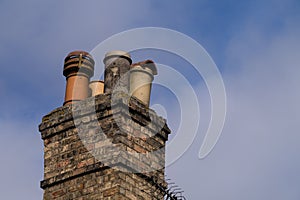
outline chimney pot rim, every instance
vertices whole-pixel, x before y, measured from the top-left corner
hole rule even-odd
[[[91,83],[89,84],[96,83],[104,83],[104,81],[102,80],[93,80],[89,82]]]
[[[125,51],[119,50],[112,50],[114,51],[110,51],[105,54],[105,59],[107,57],[118,56],[122,56],[127,57],[131,59],[131,57],[129,53]]]
[[[81,54],[87,56],[92,57],[88,52],[81,50],[76,50],[71,52],[66,56],[80,55]]]
[[[130,54],[127,52],[119,50],[114,50],[116,51],[111,51],[106,53],[104,58],[103,61],[105,65],[106,61],[107,60],[111,58],[117,57],[126,59],[128,60],[130,64],[132,64],[132,60]]]
[[[147,68],[151,70],[153,75],[157,75],[158,74],[156,65],[155,65],[154,61],[153,61],[149,59],[147,60],[135,63],[131,65],[131,69],[133,69],[137,66],[139,66],[144,69]]]

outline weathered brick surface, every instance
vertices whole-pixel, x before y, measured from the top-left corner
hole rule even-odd
[[[44,179],[41,183],[41,186],[44,190],[44,200],[57,199],[61,200],[74,199],[151,199],[157,198],[162,199],[161,189],[167,187],[164,179],[165,143],[168,138],[169,130],[164,119],[156,115],[154,111],[145,107],[141,102],[134,98],[130,99],[124,94],[120,94],[120,98],[112,102],[110,94],[103,94],[72,105],[61,107],[53,111],[44,117],[42,122],[39,127],[44,143]],[[138,168],[139,172],[133,173]]]

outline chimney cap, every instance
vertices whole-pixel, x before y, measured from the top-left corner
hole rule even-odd
[[[80,54],[91,57],[91,56],[88,52],[81,50],[75,50],[77,51],[73,51],[68,54],[68,56],[76,55],[80,55]]]
[[[93,76],[94,70],[94,66],[95,62],[92,56],[87,52],[79,50],[71,52],[65,57],[64,68],[63,74],[67,77],[70,73],[75,71],[75,72],[79,71],[79,68],[81,68],[83,73],[86,73],[89,77]]]
[[[133,68],[137,66],[141,66],[143,68],[147,68],[151,70],[153,75],[157,75],[158,74],[156,65],[155,64],[153,61],[148,59],[148,60],[143,61],[135,63],[131,65],[131,68]]]
[[[131,57],[129,53],[121,50],[112,50],[114,51],[110,51],[105,54],[105,57],[103,61],[105,62],[108,59],[114,57],[122,57],[126,59],[130,62],[131,65],[132,62]]]

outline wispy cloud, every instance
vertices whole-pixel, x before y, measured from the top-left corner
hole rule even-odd
[[[175,174],[180,167],[186,169],[176,174],[175,179],[179,179],[188,196],[192,199],[290,199],[298,199],[300,194],[297,188],[300,182],[300,177],[298,173],[300,162],[298,154],[300,143],[299,129],[300,97],[299,89],[300,81],[299,77],[300,73],[299,66],[300,62],[299,33],[300,29],[296,21],[287,16],[279,32],[274,33],[262,28],[263,24],[246,23],[242,31],[238,31],[233,37],[228,47],[224,78],[227,90],[228,102],[227,122],[220,140],[210,157],[200,161],[196,161],[197,144],[180,160],[168,169],[170,174]],[[181,178],[187,176],[186,171],[191,171],[189,179]],[[194,143],[200,143],[201,138]]]

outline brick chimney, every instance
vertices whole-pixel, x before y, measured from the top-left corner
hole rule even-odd
[[[165,146],[170,131],[164,119],[156,114],[153,110],[148,108],[148,97],[141,96],[140,100],[134,96],[130,99],[128,94],[129,84],[129,76],[121,81],[120,88],[123,93],[116,101],[112,101],[112,90],[123,75],[129,71],[131,63],[130,55],[121,51],[116,51],[106,54],[104,61],[106,67],[104,93],[97,93],[94,98],[88,98],[89,79],[93,74],[94,61],[87,52],[77,51],[69,54],[65,60],[64,74],[67,78],[67,85],[65,101],[65,105],[55,109],[44,117],[39,127],[44,145],[44,179],[41,183],[41,187],[44,191],[44,200],[96,200],[121,199],[119,200],[150,199],[164,199],[165,191],[167,187],[165,180]],[[148,79],[152,81],[156,68],[152,68],[151,63],[145,62],[134,66],[135,70],[141,70],[133,73],[142,73],[147,75]],[[149,89],[150,81],[146,87]],[[81,101],[73,103],[76,99]]]

